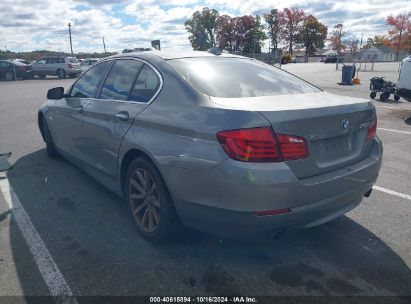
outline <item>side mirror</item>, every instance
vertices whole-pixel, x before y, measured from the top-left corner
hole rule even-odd
[[[58,100],[63,98],[64,96],[64,88],[62,87],[55,87],[57,88],[53,88],[49,90],[48,89],[47,95],[47,99]]]

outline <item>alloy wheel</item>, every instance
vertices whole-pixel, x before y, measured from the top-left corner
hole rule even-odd
[[[154,179],[148,171],[142,168],[137,168],[131,175],[129,181],[129,199],[134,218],[136,222],[141,228],[143,230],[147,232],[152,232],[156,230],[160,220],[160,200],[156,184]]]

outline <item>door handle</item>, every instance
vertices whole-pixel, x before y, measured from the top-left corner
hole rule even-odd
[[[129,113],[124,111],[123,113],[123,111],[118,113],[115,116],[118,120],[123,121],[128,121],[129,117]]]
[[[82,105],[80,105],[76,107],[76,111],[81,114],[84,113],[84,106]]]

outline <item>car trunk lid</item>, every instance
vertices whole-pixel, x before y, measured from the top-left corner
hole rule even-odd
[[[239,109],[257,111],[269,121],[275,133],[300,136],[306,139],[309,152],[309,158],[290,161],[286,162],[298,178],[305,178],[321,174],[344,167],[366,158],[370,154],[371,142],[367,141],[368,127],[375,117],[374,107],[366,100],[342,96],[338,96],[324,92],[319,93],[243,98],[237,101],[224,98],[210,98],[213,102],[223,106],[228,106]]]

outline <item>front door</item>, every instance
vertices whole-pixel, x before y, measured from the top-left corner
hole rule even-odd
[[[46,115],[54,141],[57,147],[67,153],[81,160],[84,160],[80,152],[82,151],[81,146],[89,143],[84,140],[82,123],[84,118],[84,110],[90,102],[95,96],[98,87],[106,70],[111,63],[110,61],[104,61],[86,72],[74,84],[69,92],[69,96],[60,100],[49,100],[50,110]]]
[[[128,130],[131,126],[134,118],[149,105],[152,98],[158,90],[160,86],[160,79],[158,73],[149,65],[138,59],[118,59],[112,67],[104,83],[101,88],[99,99],[92,99],[84,111],[84,135],[90,144],[84,147],[83,155],[86,155],[86,161],[99,171],[113,178],[117,178],[117,163],[120,146],[123,138]]]

